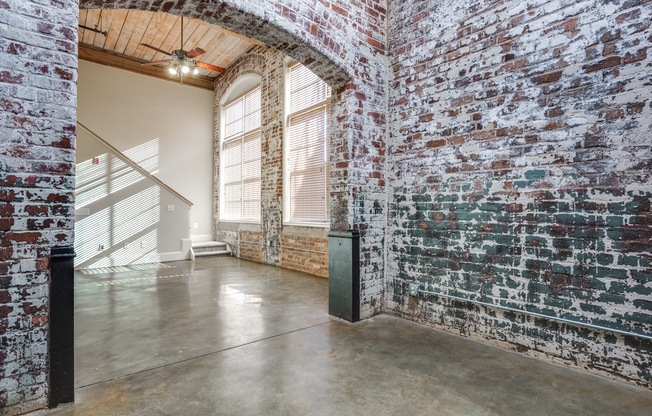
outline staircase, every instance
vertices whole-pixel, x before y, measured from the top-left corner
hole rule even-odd
[[[227,243],[214,241],[204,241],[200,242],[193,242],[191,250],[191,258],[193,259],[197,257],[208,257],[227,256],[231,255],[231,251]]]

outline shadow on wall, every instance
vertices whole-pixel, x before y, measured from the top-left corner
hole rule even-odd
[[[79,155],[83,155],[76,166],[75,245],[76,256],[75,269],[117,266],[187,259],[190,246],[190,205],[151,177],[158,169],[158,138],[128,150],[121,154],[95,139],[81,128],[78,138]]]

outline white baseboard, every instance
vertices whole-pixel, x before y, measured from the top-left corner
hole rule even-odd
[[[188,260],[189,258],[189,253],[188,251],[184,252],[178,251],[179,252],[175,252],[159,253],[158,255],[161,263],[162,262],[169,262],[183,260]]]

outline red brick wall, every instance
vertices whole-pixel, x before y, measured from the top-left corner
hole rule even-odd
[[[74,1],[47,2],[24,0],[2,0],[0,4],[0,26],[4,27],[5,38],[0,38],[0,414],[23,413],[46,405],[47,371],[49,252],[52,245],[73,243],[74,162],[77,59],[76,55],[77,19]]]
[[[652,336],[652,243],[652,85],[650,81],[650,59],[652,6],[649,1],[501,1],[393,1],[390,13],[391,72],[389,162],[390,206],[388,214],[387,311],[467,335],[484,338],[530,354],[547,357],[648,386],[652,385],[652,343],[647,339],[582,328],[442,298],[423,295],[418,299],[408,296],[408,284],[415,282],[432,291]]]
[[[238,239],[231,244],[238,256],[244,259],[258,262],[262,262],[262,252],[264,240],[263,234],[259,232],[242,231],[238,233]]]
[[[298,235],[291,235],[283,234],[281,238],[281,267],[302,271],[322,277],[328,277],[328,239],[324,237],[313,236],[309,237]],[[326,234],[325,230],[322,234]]]

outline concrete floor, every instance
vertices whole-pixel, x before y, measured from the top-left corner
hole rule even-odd
[[[41,413],[47,415],[402,415],[555,415],[652,415],[652,391],[600,378],[478,343],[389,316],[380,316],[353,325],[327,316],[327,280],[228,257],[166,264],[170,267],[97,274],[76,274],[76,404]]]

